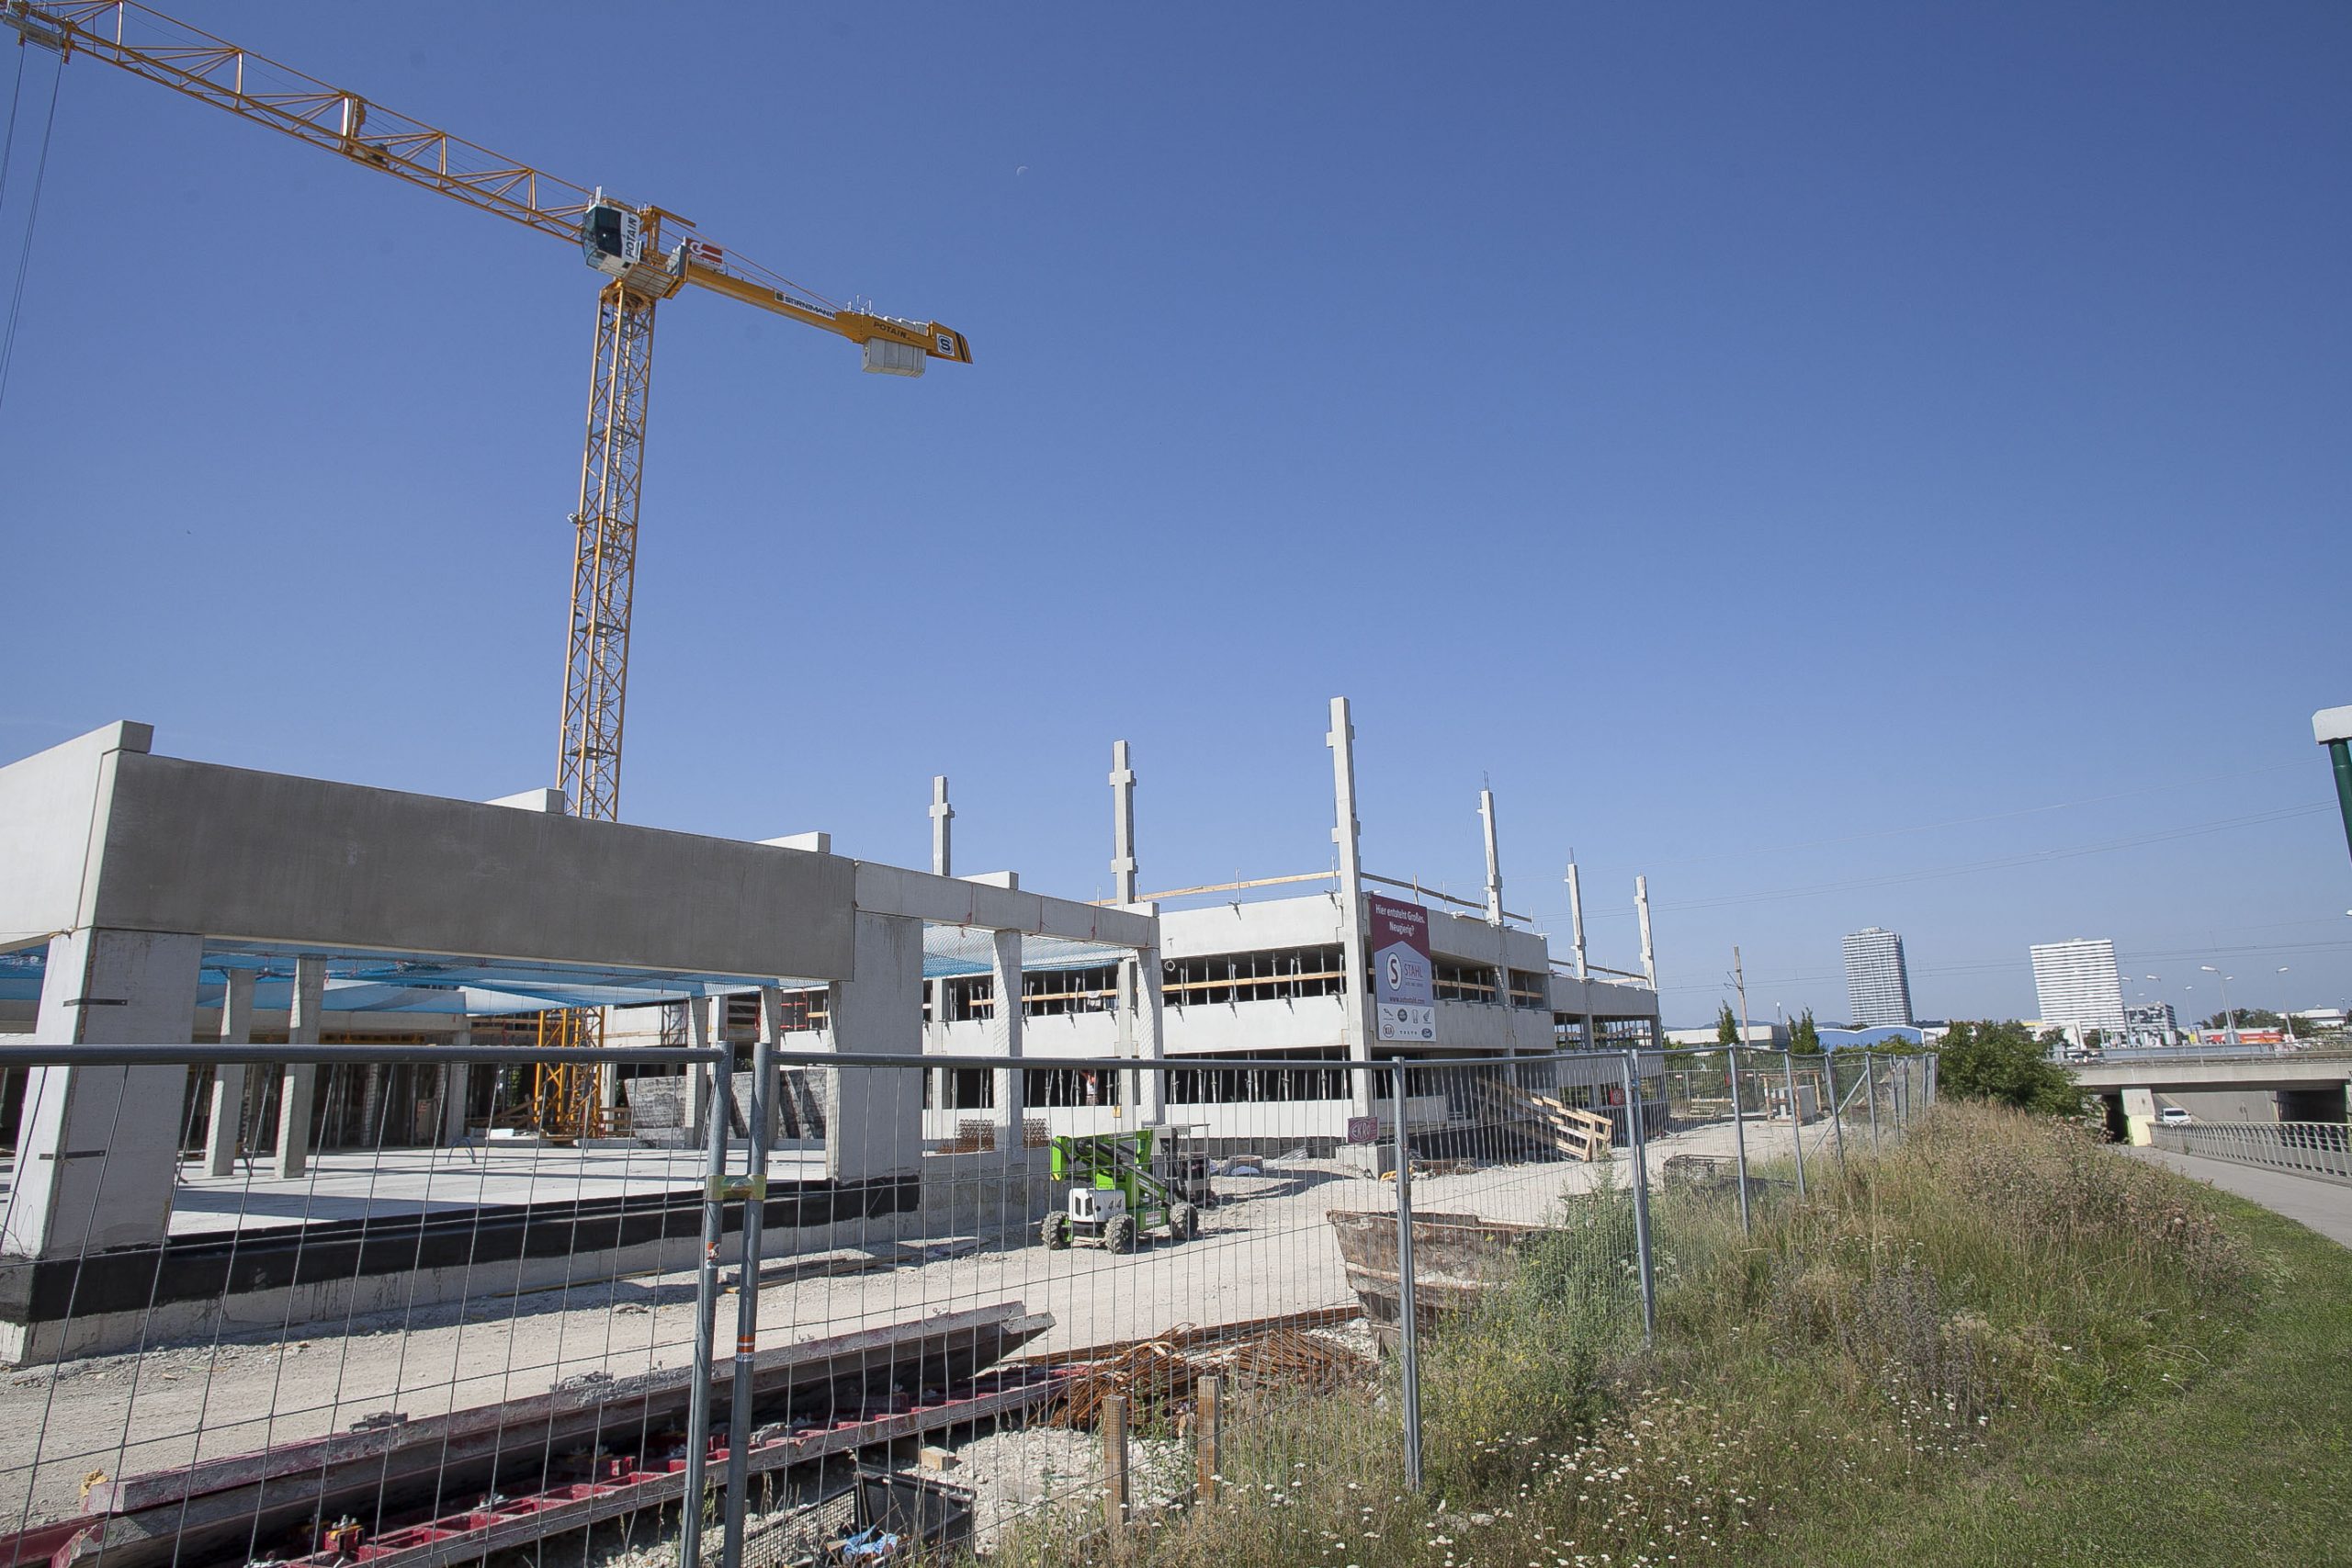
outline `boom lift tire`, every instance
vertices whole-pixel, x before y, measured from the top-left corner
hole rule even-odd
[[[1070,1223],[1067,1213],[1056,1212],[1045,1215],[1040,1226],[1040,1240],[1048,1250],[1066,1250],[1071,1246]]]
[[[1104,1245],[1106,1249],[1115,1254],[1132,1254],[1136,1248],[1138,1234],[1135,1218],[1131,1214],[1122,1213],[1111,1218],[1104,1230]]]

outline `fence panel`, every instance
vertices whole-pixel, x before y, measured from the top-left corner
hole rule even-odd
[[[7,1048],[0,1063],[38,1063],[1,1211],[0,1322],[17,1373],[0,1384],[0,1568],[200,1568],[252,1562],[426,1568],[521,1547],[541,1563],[718,1560],[726,1568],[786,1563],[868,1524],[1038,1562],[1091,1560],[1106,1536],[1238,1485],[1279,1486],[1305,1469],[1357,1467],[1407,1484],[1499,1454],[1566,1358],[1599,1367],[1640,1355],[1684,1274],[1794,1203],[1834,1201],[1851,1168],[1898,1137],[1933,1091],[1929,1059],[1727,1050],[1400,1060],[883,1056],[789,1049],[775,1020],[757,1048],[529,1051],[429,1046]],[[523,1124],[554,1081],[582,1088],[592,1111],[553,1136]]]
[[[2352,1134],[2345,1124],[2324,1122],[2259,1122],[2217,1123],[2198,1122],[2183,1126],[2156,1125],[2150,1134],[2154,1146],[2183,1154],[2220,1159],[2352,1184]]]

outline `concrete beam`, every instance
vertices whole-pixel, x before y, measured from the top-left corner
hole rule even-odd
[[[541,812],[230,768],[147,754],[147,727],[120,724],[0,770],[0,931],[103,929],[201,932],[215,939],[718,974],[842,978],[850,973],[857,869],[842,858]]]
[[[1091,905],[1011,888],[992,886],[968,878],[945,876],[859,861],[855,864],[855,907],[860,913],[914,919],[933,923],[1014,931],[1138,949],[1157,943],[1156,919],[1149,914],[1114,907]]]

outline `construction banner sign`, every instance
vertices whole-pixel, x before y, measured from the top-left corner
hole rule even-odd
[[[1375,895],[1369,897],[1369,943],[1372,951],[1378,1040],[1385,1042],[1434,1042],[1433,970],[1430,947],[1428,910],[1422,906],[1393,902]]]

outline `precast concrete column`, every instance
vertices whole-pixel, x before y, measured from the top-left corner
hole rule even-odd
[[[246,1109],[247,1070],[243,1065],[224,1063],[217,1067],[212,1086],[204,1160],[205,1174],[210,1178],[233,1175]],[[220,1012],[219,1041],[224,1045],[249,1044],[257,973],[249,969],[229,970]]]
[[[1006,1059],[1008,1066],[994,1070],[995,1101],[992,1115],[998,1129],[999,1150],[1020,1149],[1025,1111],[1023,1069],[1023,976],[1020,931],[998,931],[993,932],[991,967],[994,993],[989,1029],[991,1053]]]
[[[1114,856],[1109,864],[1114,875],[1114,899],[1124,907],[1136,902],[1139,865],[1135,844],[1134,802],[1136,775],[1131,764],[1128,741],[1114,740],[1112,770],[1107,778],[1114,794]],[[1143,987],[1157,978],[1157,965],[1147,971],[1132,953],[1118,961],[1118,1055],[1130,1060],[1144,1055],[1144,1027],[1139,1016],[1144,1008]],[[1145,1083],[1158,1075],[1133,1070],[1125,1075],[1127,1079],[1125,1107],[1134,1107],[1139,1124],[1151,1124],[1159,1119],[1146,1104],[1150,1094]]]
[[[288,1065],[281,1080],[273,1172],[279,1179],[301,1177],[307,1168],[310,1134],[317,1070],[316,1065]],[[325,977],[324,957],[305,955],[297,958],[288,1036],[289,1045],[318,1044]]]
[[[862,1054],[919,1055],[922,1043],[923,927],[919,919],[859,912],[855,918],[852,978],[829,987],[829,1032],[831,1049],[848,1063]],[[826,1175],[844,1182],[917,1174],[922,1150],[919,1068],[845,1066],[827,1073]]]
[[[1577,863],[1572,859],[1568,863],[1566,876],[1572,921],[1573,948],[1576,976],[1581,982],[1589,980],[1589,972],[1584,917],[1582,908],[1579,874]]]
[[[1371,989],[1366,970],[1363,927],[1364,908],[1360,857],[1361,825],[1356,814],[1353,750],[1354,731],[1349,700],[1343,696],[1330,699],[1330,728],[1325,739],[1333,755],[1336,822],[1331,835],[1337,850],[1340,941],[1347,994],[1341,1032],[1351,1061],[1359,1066],[1350,1075],[1352,1114],[1359,1116],[1372,1115],[1375,1087],[1369,1066],[1374,1034]]]
[[[1487,918],[1489,924],[1499,927],[1504,919],[1496,814],[1493,792],[1489,789],[1482,789],[1480,795],[1479,812],[1482,819],[1487,869]],[[1508,963],[1503,966],[1507,976]]]
[[[1655,996],[1657,988],[1657,976],[1646,875],[1637,875],[1635,896],[1640,935],[1641,957],[1644,972]],[[1746,1022],[1744,1018],[1741,1021],[1744,1030]]]
[[[1134,1024],[1137,1058],[1157,1064],[1164,1059],[1162,968],[1157,947],[1139,950],[1134,962],[1138,982],[1133,994],[1135,1001]],[[1157,1070],[1138,1072],[1137,1125],[1156,1125],[1167,1120],[1166,1072]]]
[[[933,781],[933,798],[929,812],[933,826],[932,873],[941,877],[952,875],[952,822],[956,814],[949,802],[947,775],[935,775]],[[929,981],[932,1050],[944,1053],[948,1048],[949,983],[945,976]],[[952,1069],[941,1066],[931,1071],[933,1109],[944,1112],[950,1109]]]
[[[757,1086],[753,1100],[763,1108],[763,1119],[765,1124],[764,1147],[774,1150],[779,1139],[783,1123],[784,1070],[773,1069],[769,1080]],[[761,1038],[769,1042],[775,1050],[784,1048],[784,991],[780,985],[763,986],[759,991]],[[918,1010],[920,1007],[920,989],[918,986]]]
[[[0,1206],[0,1254],[53,1259],[107,1248],[160,1244],[166,1235],[176,1173],[187,1069],[184,1066],[44,1066],[28,1074],[19,1126],[13,1186]],[[199,935],[85,929],[51,938],[32,1043],[50,1045],[175,1043],[193,1040],[202,939]]]
[[[443,1092],[442,1141],[444,1145],[463,1144],[467,1135],[466,1122],[470,1084],[470,1064],[458,1060],[443,1068]],[[450,1042],[452,1048],[463,1050],[471,1046],[470,1024],[457,1029]]]
[[[697,1141],[707,1141],[709,1131],[706,1118],[712,1112],[712,1085],[718,1080],[717,1072],[690,1067],[687,1127]],[[691,1000],[686,1007],[691,1044],[697,1049],[708,1049],[717,1033],[712,1025],[714,1011],[724,1007],[723,998],[704,997]]]

